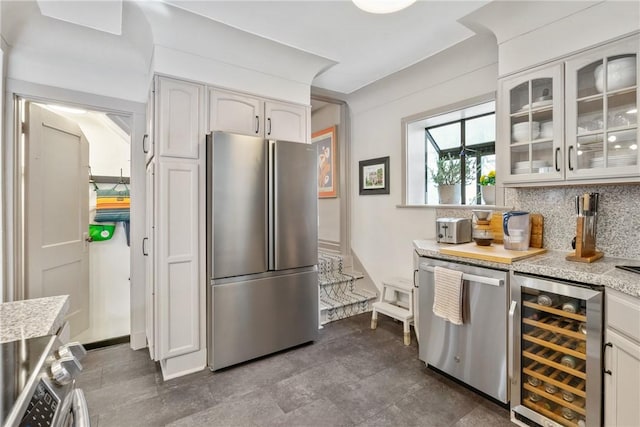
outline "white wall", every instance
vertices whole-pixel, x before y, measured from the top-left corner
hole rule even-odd
[[[340,206],[342,195],[338,193],[338,197],[334,198],[318,199],[319,222],[318,239],[333,242],[340,243]],[[341,126],[340,119],[340,112],[341,106],[338,104],[328,104],[313,112],[311,118],[312,133],[322,130],[332,126]],[[336,171],[340,170],[339,166],[342,159],[337,155],[340,151],[339,147],[341,143],[339,136],[339,132],[336,132],[337,143],[336,148],[336,152],[332,154],[336,157]],[[338,180],[343,179],[339,175]]]
[[[475,36],[429,59],[360,90],[349,96],[348,101],[351,107],[352,143],[352,249],[379,288],[383,278],[391,276],[412,277],[413,263],[413,239],[435,238],[435,210],[428,208],[397,208],[401,201],[401,122],[402,118],[495,91],[497,82],[497,45],[494,36]],[[385,156],[390,156],[390,195],[358,196],[358,161]]]

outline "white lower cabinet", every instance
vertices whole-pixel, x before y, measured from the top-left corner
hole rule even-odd
[[[199,270],[199,214],[199,166],[196,161],[177,160],[160,160],[159,167],[157,214],[158,232],[156,237],[158,266],[156,279],[157,289],[156,305],[159,330],[157,349],[160,359],[165,359],[196,351],[204,347],[200,340],[200,290],[204,282]]]
[[[607,290],[607,327],[605,335],[604,385],[605,399],[605,427],[633,427],[640,426],[640,336],[637,332],[640,328],[640,299]]]
[[[155,193],[155,166],[156,160],[154,159],[147,165],[146,174],[146,231],[142,250],[145,257],[145,328],[150,357],[155,360],[156,325],[155,312],[155,271],[154,264],[155,253],[154,246],[155,240],[154,236],[156,207],[155,202],[156,198]]]

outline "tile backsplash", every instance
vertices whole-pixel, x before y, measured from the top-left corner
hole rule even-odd
[[[640,260],[640,184],[630,184],[626,185],[601,185],[531,188],[506,188],[505,193],[505,206],[513,206],[517,209],[541,213],[544,218],[544,247],[552,250],[571,251],[571,241],[576,232],[575,196],[589,192],[596,192],[600,193],[596,241],[597,248],[607,256]],[[438,217],[451,216],[470,217],[470,210],[438,209],[436,214]]]

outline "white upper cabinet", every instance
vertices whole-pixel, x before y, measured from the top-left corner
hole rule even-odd
[[[212,89],[210,92],[210,103],[209,108],[210,130],[221,131],[247,135],[264,136],[263,101],[258,98],[217,89]]]
[[[500,172],[506,186],[531,185],[540,183],[583,182],[629,182],[640,176],[640,161],[638,115],[639,94],[638,90],[640,41],[637,35],[571,56],[567,59],[502,79],[499,84],[499,136],[496,144]]]
[[[586,53],[566,62],[566,91],[567,179],[576,179],[588,177],[602,178],[640,175],[638,141],[638,54],[640,42],[636,37]]]
[[[309,139],[308,132],[308,122],[310,114],[309,108],[305,106],[274,101],[218,89],[211,89],[209,99],[209,131],[221,131],[247,135],[259,136],[269,139],[307,143]]]
[[[157,139],[159,143],[159,155],[167,157],[173,157],[197,159],[199,155],[200,139],[200,126],[201,102],[203,98],[203,86],[192,83],[163,78],[159,78],[157,84],[157,93],[160,94],[156,98],[159,125]]]
[[[265,116],[266,120],[265,127],[265,137],[269,139],[278,140],[283,140],[295,142],[308,142],[307,127],[307,122],[308,108],[303,106],[283,103],[274,101],[267,101],[265,104]]]
[[[563,155],[564,136],[563,127],[563,102],[562,65],[558,64],[527,72],[500,82],[500,139],[505,146],[500,152],[505,183],[564,180]]]

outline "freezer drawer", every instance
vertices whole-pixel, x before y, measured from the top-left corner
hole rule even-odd
[[[309,271],[287,274],[279,273],[263,278],[213,285],[209,287],[209,304],[212,324],[209,328],[209,350],[208,355],[210,368],[216,370],[317,339],[318,333],[318,270],[314,267]]]
[[[480,391],[504,403],[509,401],[507,374],[507,322],[508,272],[429,259],[420,262],[419,281],[419,327],[420,333],[419,358],[428,364],[458,379]],[[434,286],[434,276],[433,269],[435,265],[463,272],[464,286],[463,301],[464,325],[457,326],[433,314]]]

